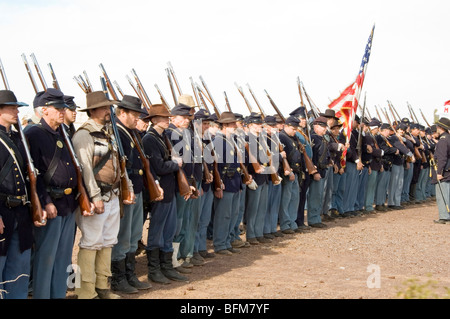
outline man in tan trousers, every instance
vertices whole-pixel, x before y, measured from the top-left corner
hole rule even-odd
[[[117,101],[109,100],[101,90],[86,94],[87,101],[86,108],[81,110],[87,112],[89,118],[77,131],[73,137],[73,144],[78,158],[83,168],[83,177],[86,189],[95,207],[91,216],[76,215],[76,221],[82,235],[80,239],[77,263],[81,274],[81,284],[75,291],[79,299],[117,299],[121,297],[112,293],[108,283],[108,278],[111,274],[111,257],[112,247],[116,244],[120,225],[120,169],[119,156],[111,124],[111,105],[120,103]],[[132,183],[128,182],[131,187],[130,192],[133,192]]]

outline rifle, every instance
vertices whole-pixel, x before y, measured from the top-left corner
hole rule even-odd
[[[201,89],[196,82],[195,87],[196,92],[197,90],[198,96],[198,97],[202,106],[207,110],[210,115],[211,113],[203,97],[205,96],[201,90]],[[217,108],[214,108],[216,116],[219,117],[220,115],[219,110],[218,112]]]
[[[26,156],[28,177],[29,182],[30,186],[30,193],[31,213],[34,224],[46,224],[47,220],[43,218],[43,211],[37,191],[37,177],[39,173],[35,166],[34,166],[30,151],[29,144],[27,139],[23,131],[20,121],[18,120],[15,126],[21,137],[24,147]]]
[[[44,78],[35,56],[33,52],[31,55],[30,55],[32,59],[36,69],[37,73],[42,85],[46,91],[47,86]]]
[[[310,175],[316,174],[317,170],[317,169],[308,155],[306,151],[306,149],[302,143],[299,143],[300,148],[302,153],[304,157],[306,168]],[[286,120],[285,118],[278,108],[272,99],[269,95],[266,90],[264,90],[272,106],[283,121],[284,123]],[[280,148],[280,152],[284,150]],[[284,166],[286,164],[283,164],[283,168]],[[278,145],[282,145],[281,143]]]
[[[428,127],[432,127],[431,126],[424,115],[424,114],[420,108],[419,109],[424,120]]]
[[[300,97],[301,102],[301,106],[305,106],[304,104],[302,91],[301,86],[301,82],[298,76],[297,77],[297,84]]]
[[[9,84],[7,80],[3,65],[1,59],[0,60],[0,71],[3,81],[4,85],[6,90],[9,90]]]
[[[252,108],[245,95],[241,87],[235,82],[236,83],[234,83],[239,92],[243,98],[248,109],[251,114],[253,112]]]
[[[197,105],[200,107],[200,103],[197,90],[196,90],[193,79],[192,77],[189,77],[191,84],[191,85],[194,95]]]
[[[25,54],[22,54],[22,58],[26,69],[30,79],[32,85],[35,92],[39,92],[38,91],[37,87],[36,82],[30,68],[26,57]]]
[[[140,155],[141,160],[143,165],[145,177],[144,181],[145,185],[149,192],[150,201],[158,201],[163,199],[163,195],[160,191],[158,185],[151,172],[150,163],[148,157],[144,152],[140,135],[133,130],[131,135],[134,143]]]
[[[146,106],[147,111],[149,111],[152,104],[143,86],[141,81],[136,72],[134,68],[131,71],[136,81],[137,85],[137,87],[141,93],[137,95],[143,97],[143,99],[140,97],[143,102],[144,106]]]
[[[192,189],[191,191],[190,185],[182,168],[180,167],[176,173],[178,188],[181,197],[182,196],[183,197],[187,195],[191,195],[192,193]],[[169,152],[169,154],[173,154],[173,146],[167,134],[164,134],[166,146]]]
[[[113,81],[113,83],[116,87],[116,88],[121,96],[122,96],[123,98],[124,94],[122,90],[117,81]]]
[[[266,116],[266,115],[255,95],[252,90],[249,84],[247,82],[247,85],[248,89],[254,100],[262,115],[263,120]]]
[[[178,103],[178,102],[174,88],[173,83],[171,78],[169,69],[165,68],[168,79],[170,87],[174,101],[174,104],[177,105]]]
[[[125,76],[129,83],[132,87],[138,97],[143,103],[147,110],[147,113],[150,110],[148,106],[144,103],[144,98],[143,98],[141,90],[132,82],[131,78],[127,75]]]
[[[301,82],[301,85],[303,89],[303,91],[307,99],[308,103],[309,104],[311,109],[314,114],[315,117],[317,118],[321,112],[318,108],[314,103],[310,97],[307,93],[305,88],[303,82]]]
[[[120,168],[120,182],[121,186],[122,200],[126,203],[133,203],[132,193],[130,190],[131,187],[130,182],[126,168],[126,164],[127,158],[124,152],[117,126],[114,107],[112,104],[110,107],[111,116],[110,114],[111,124],[116,142],[118,148]],[[107,98],[109,99],[108,89],[110,91],[112,96],[114,100],[118,100],[117,96],[105,71],[102,64],[99,65],[105,77],[101,77],[100,80],[102,85],[103,91]]]
[[[418,118],[417,117],[413,109],[409,103],[407,101],[408,107],[413,117],[412,117],[415,122],[419,124]],[[420,149],[421,156],[422,162],[422,163],[426,163],[427,161],[426,154],[424,150]],[[422,145],[425,143],[422,138],[422,137],[419,132],[419,139]]]
[[[356,150],[357,148],[357,153],[359,160],[361,160],[362,152],[362,126],[360,125],[359,129],[357,145]],[[364,98],[364,102],[361,119],[363,119],[365,114],[366,104],[366,94]]]
[[[89,195],[88,195],[83,182],[82,167],[81,163],[79,162],[74,149],[71,142],[63,123],[59,127],[63,137],[76,170],[77,180],[77,188],[79,193],[78,200],[82,216],[84,212],[92,214],[91,208],[91,204]]]
[[[36,225],[45,224],[46,220],[43,216],[43,210],[37,192],[37,186],[36,184],[37,180],[38,172],[33,163],[33,160],[30,153],[29,144],[27,139],[23,132],[23,131],[19,118],[17,122],[14,126],[19,133],[24,147],[26,157],[28,177],[28,180],[30,184],[30,190],[29,199],[31,207],[31,213],[33,221]],[[0,71],[4,84],[6,90],[10,90],[9,84],[7,80],[6,74],[3,65],[0,59]]]
[[[169,69],[171,76],[172,76],[177,88],[179,95],[183,95],[182,94],[181,88],[179,84],[173,68],[170,62],[171,61],[167,62],[168,67],[169,65]]]
[[[209,95],[209,100],[213,106],[217,116],[219,117],[220,113],[219,109],[218,109],[217,105],[212,97],[212,96],[202,76],[199,76],[200,80],[206,91],[207,95],[208,97]]]
[[[53,82],[53,87],[56,89],[60,89],[60,86],[58,82],[52,66],[51,63],[48,63],[48,66],[53,80],[52,84]]]
[[[224,95],[226,103],[227,109],[231,112],[232,112],[231,109],[230,104],[226,93],[224,90]]]
[[[171,112],[170,111],[170,107],[168,103],[163,94],[159,88],[157,84],[154,84],[154,85],[158,92],[163,105],[166,107],[167,111]]]

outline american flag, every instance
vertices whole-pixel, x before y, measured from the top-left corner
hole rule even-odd
[[[337,117],[341,119],[347,142],[349,141],[351,135],[353,120],[355,116],[359,102],[360,95],[365,77],[367,67],[371,51],[373,35],[375,26],[374,24],[366,46],[365,51],[358,74],[355,81],[344,90],[339,97],[331,102],[328,107],[334,110]],[[345,160],[346,149],[341,157]],[[345,162],[340,161],[344,168],[345,166]]]

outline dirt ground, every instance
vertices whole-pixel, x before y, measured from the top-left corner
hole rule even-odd
[[[432,221],[438,217],[436,202],[428,202],[424,204],[411,205],[402,210],[396,210],[350,218],[337,219],[326,223],[328,227],[276,238],[269,244],[261,244],[241,249],[241,253],[230,256],[218,255],[214,258],[208,259],[206,265],[194,267],[187,283],[173,282],[168,285],[153,284],[151,289],[130,295],[120,294],[125,299],[398,299],[398,292],[407,290],[406,280],[415,279],[422,284],[430,280],[437,281],[436,293],[443,295],[446,287],[450,287],[450,256],[449,252],[450,240],[449,234],[450,224],[437,224]],[[137,274],[140,280],[147,280],[147,262],[145,254],[137,256]],[[74,298],[73,292],[68,292],[68,298]],[[147,223],[144,227],[144,240],[147,230]],[[209,250],[212,251],[211,242],[208,241]],[[77,248],[73,254],[76,261]]]

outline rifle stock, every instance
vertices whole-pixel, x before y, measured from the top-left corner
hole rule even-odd
[[[132,136],[134,144],[135,144],[140,156],[141,161],[143,165],[144,170],[144,174],[145,180],[144,178],[145,185],[149,192],[150,200],[155,201],[162,200],[161,194],[155,179],[151,172],[149,159],[144,152],[141,146],[142,142],[139,135],[133,130],[131,137]]]
[[[130,204],[133,200],[132,191],[129,190],[132,189],[126,168],[126,161],[127,159],[122,146],[115,118],[115,112],[114,107],[112,104],[110,107],[110,112],[111,124],[118,148],[119,153],[120,175],[120,180],[122,200]],[[111,84],[111,82],[102,64],[99,65],[105,77],[101,77],[101,82],[104,93],[109,100],[108,90],[110,91],[112,96],[114,100],[118,100],[117,96]]]
[[[23,130],[19,120],[15,126],[21,137],[25,151],[27,164],[27,170],[30,187],[29,199],[31,207],[31,215],[34,223],[45,224],[46,220],[43,217],[43,211],[39,197],[37,191],[37,178],[38,172],[33,163],[33,160],[30,153],[29,144]]]
[[[183,197],[187,195],[191,195],[192,193],[190,186],[190,185],[182,168],[179,168],[176,174],[177,181],[179,193]],[[169,154],[172,154],[173,150],[173,148],[172,144],[167,135],[167,134],[164,135],[165,139],[165,143],[167,148],[169,152]]]

